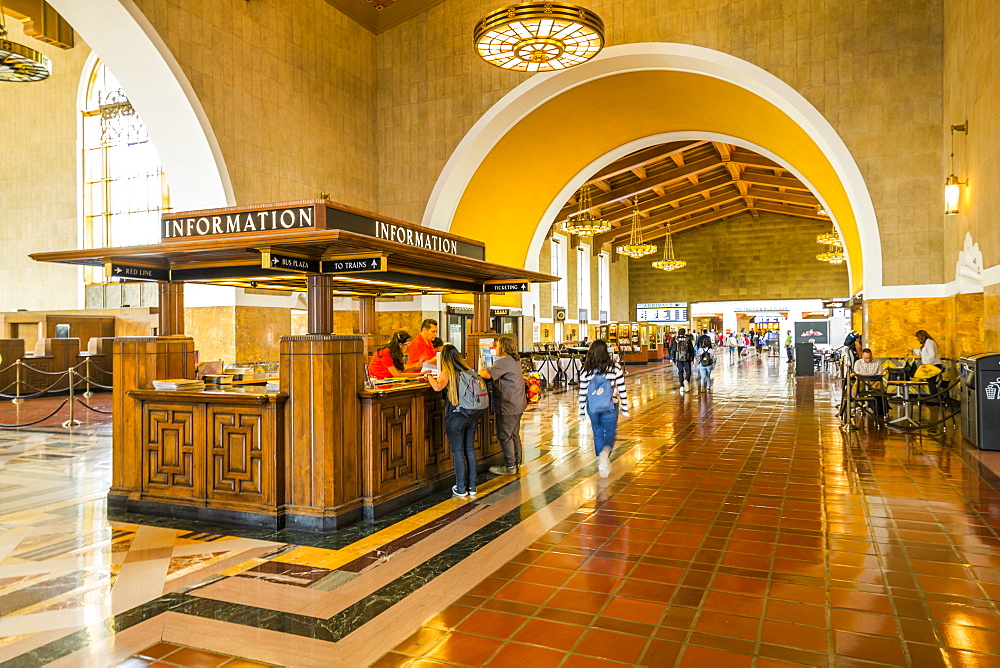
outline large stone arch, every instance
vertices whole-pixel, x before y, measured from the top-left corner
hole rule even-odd
[[[536,269],[540,242],[565,200],[593,173],[616,158],[657,142],[688,138],[714,138],[755,149],[787,167],[810,186],[829,212],[844,241],[849,260],[852,291],[874,297],[883,292],[881,244],[874,207],[858,166],[834,128],[802,95],[765,70],[727,54],[696,46],[666,43],[643,43],[610,47],[591,62],[568,70],[532,77],[507,94],[476,123],[452,154],[432,192],[423,220],[425,225],[463,235],[483,237],[486,223],[502,223],[504,241],[487,245],[490,261]]]
[[[180,210],[229,206],[236,204],[231,182],[220,147],[200,101],[178,63],[156,31],[132,0],[51,0],[52,7],[66,19],[118,78],[147,128],[159,154],[170,184],[172,207]]]

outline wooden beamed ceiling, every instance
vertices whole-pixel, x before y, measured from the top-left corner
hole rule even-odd
[[[777,213],[809,219],[830,220],[817,213],[818,200],[801,181],[778,164],[755,152],[719,142],[689,141],[667,143],[643,149],[617,160],[599,171],[586,183],[591,199],[588,211],[612,222],[613,229],[594,238],[594,248],[608,242],[621,243],[631,233],[634,208],[638,210],[640,230],[647,240],[662,235],[668,223],[675,233],[749,212],[756,218],[760,212]],[[557,226],[582,211],[575,195],[561,210],[556,221]]]

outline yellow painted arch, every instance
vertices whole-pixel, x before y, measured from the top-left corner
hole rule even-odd
[[[646,137],[673,132],[719,134],[736,138],[771,152],[806,181],[826,204],[836,222],[848,253],[852,291],[862,290],[862,249],[857,223],[844,186],[830,161],[807,133],[783,111],[760,96],[734,84],[707,75],[673,70],[643,70],[616,74],[596,79],[566,90],[529,113],[499,139],[475,171],[459,201],[450,229],[451,233],[487,240],[487,260],[517,267],[524,266],[535,231],[558,192],[590,164],[623,145]]]

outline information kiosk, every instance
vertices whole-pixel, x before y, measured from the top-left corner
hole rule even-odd
[[[452,456],[444,434],[443,399],[424,382],[371,389],[364,384],[364,369],[373,346],[376,297],[469,293],[474,295],[472,351],[479,352],[478,339],[490,337],[490,292],[525,291],[531,282],[552,282],[558,277],[485,262],[484,243],[359,211],[321,199],[269,205],[174,213],[162,217],[162,242],[155,245],[39,253],[34,260],[106,267],[107,274],[159,283],[159,337],[123,337],[114,341],[113,481],[109,503],[129,511],[278,528],[283,526],[322,531],[365,517],[378,516],[451,484]],[[279,391],[247,386],[211,386],[195,391],[153,390],[153,380],[195,378],[195,342],[184,334],[183,286],[189,282],[307,292],[308,335],[280,338]],[[360,334],[333,332],[333,298],[358,297]],[[481,420],[476,449],[482,467],[501,460],[490,413]]]

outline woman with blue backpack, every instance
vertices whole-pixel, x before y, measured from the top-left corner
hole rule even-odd
[[[711,338],[706,335],[702,335],[698,340],[695,350],[695,363],[698,371],[700,384],[702,392],[708,392],[712,390],[712,379],[711,374],[714,369],[715,359]]]
[[[629,417],[627,392],[622,367],[615,363],[608,350],[606,342],[602,340],[596,340],[591,345],[587,352],[579,379],[579,405],[581,418],[585,414],[589,416],[594,434],[595,452],[598,458],[598,470],[600,477],[607,477],[610,472],[610,456],[616,437],[619,409],[624,417]]]
[[[445,406],[445,430],[453,456],[456,478],[456,483],[452,488],[453,495],[459,497],[476,496],[477,461],[474,448],[476,432],[479,420],[489,406],[489,399],[485,382],[481,376],[466,365],[455,346],[446,343],[441,352],[441,368],[437,376],[429,376],[428,381],[435,392],[444,390]]]

